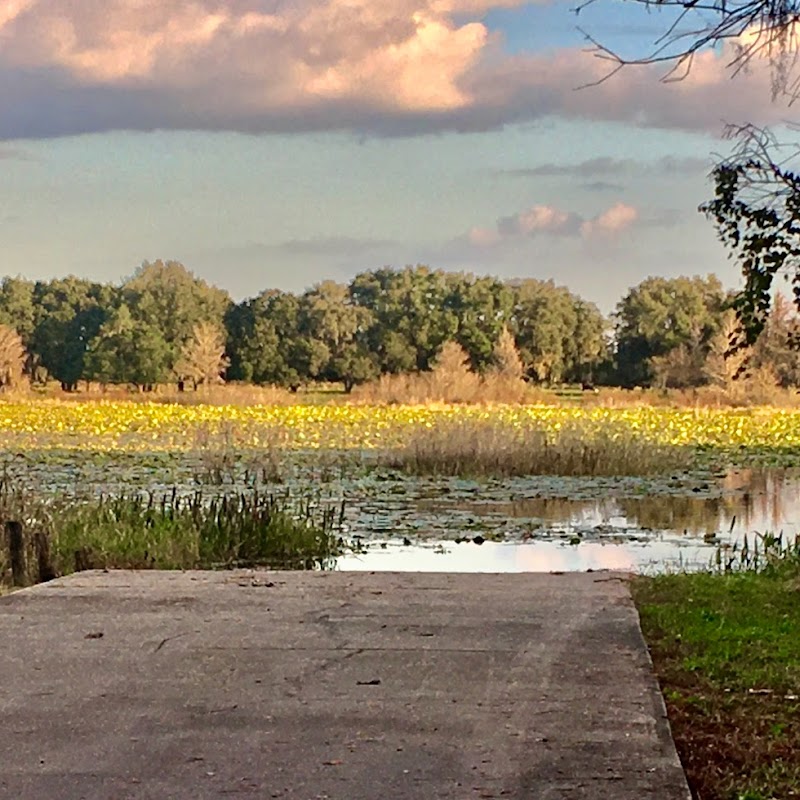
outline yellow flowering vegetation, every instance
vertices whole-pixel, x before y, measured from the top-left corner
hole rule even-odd
[[[119,402],[68,402],[42,401],[0,402],[0,447],[17,450],[59,448],[99,450],[191,450],[222,436],[234,446],[254,448],[266,447],[351,449],[395,447],[404,443],[410,433],[445,423],[493,423],[556,433],[567,430],[593,435],[633,437],[658,444],[727,450],[783,450],[800,447],[800,411],[767,408],[735,409],[674,409],[657,407],[591,408],[537,405],[533,406],[364,406],[358,405],[230,406]]]

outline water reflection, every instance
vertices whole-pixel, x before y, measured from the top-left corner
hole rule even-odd
[[[800,476],[796,472],[737,470],[729,473],[720,481],[723,494],[709,497],[680,494],[658,494],[633,497],[606,497],[598,499],[574,499],[566,497],[538,497],[509,502],[480,502],[465,500],[437,504],[438,509],[478,518],[503,517],[515,520],[531,520],[566,531],[577,531],[603,527],[623,530],[658,531],[703,537],[711,534],[742,536],[756,531],[793,534],[800,526]],[[429,513],[432,509],[431,504],[420,504]]]
[[[737,542],[756,533],[782,533],[791,540],[800,528],[800,471],[759,470],[736,470],[716,479],[714,485],[677,486],[665,492],[633,495],[623,486],[615,497],[613,487],[603,486],[594,498],[553,496],[508,500],[512,487],[494,486],[490,492],[468,487],[468,496],[454,497],[451,491],[434,500],[421,499],[386,517],[392,527],[375,526],[375,520],[363,530],[365,552],[340,558],[338,569],[491,572],[602,570],[662,571],[671,568],[707,567],[718,546]]]
[[[465,543],[441,542],[431,545],[405,546],[393,543],[359,554],[351,554],[338,559],[337,569],[348,571],[483,572],[551,572],[615,570],[642,572],[662,571],[666,568],[677,568],[708,565],[714,551],[712,547],[700,544],[687,552],[679,551],[671,543],[660,541],[620,545],[586,542],[574,547],[548,540],[528,543],[508,542],[486,542],[480,546]]]

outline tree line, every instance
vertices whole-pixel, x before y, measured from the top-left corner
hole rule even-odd
[[[273,289],[235,304],[226,292],[199,279],[178,262],[146,262],[119,286],[72,277],[37,282],[6,276],[0,285],[0,385],[8,386],[26,377],[35,383],[56,380],[69,392],[82,381],[150,387],[169,382],[193,386],[226,380],[298,388],[312,381],[340,382],[346,390],[382,375],[430,370],[447,342],[460,345],[474,371],[484,373],[496,366],[497,346],[503,336],[515,346],[524,379],[539,384],[577,383],[677,387],[730,383],[746,369],[769,372],[769,380],[787,386],[800,384],[800,362],[790,343],[797,322],[788,302],[778,301],[760,338],[752,348],[731,348],[738,329],[731,296],[716,277],[648,278],[625,294],[611,319],[605,319],[596,306],[552,281],[525,279],[508,281],[416,266],[398,270],[385,268],[359,273],[348,285],[325,280],[300,295]]]

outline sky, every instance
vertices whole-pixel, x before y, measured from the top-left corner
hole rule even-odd
[[[174,259],[239,300],[271,287],[299,292],[326,278],[346,282],[363,270],[417,264],[509,278],[554,279],[609,312],[629,288],[650,275],[718,274],[727,286],[738,286],[740,276],[697,206],[714,192],[708,171],[731,144],[720,136],[726,123],[780,124],[792,115],[785,103],[772,101],[768,65],[759,62],[733,80],[727,67],[734,45],[700,53],[683,80],[664,82],[665,66],[629,67],[597,85],[611,65],[591,52],[586,34],[627,58],[648,54],[672,19],[621,0],[598,0],[574,14],[574,2],[501,0],[25,0],[0,0],[0,227],[4,274],[45,279],[70,274],[119,283],[145,260]]]

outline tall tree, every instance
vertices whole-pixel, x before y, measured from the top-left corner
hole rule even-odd
[[[504,326],[493,349],[492,364],[493,369],[500,377],[511,380],[522,380],[524,373],[524,366],[522,361],[513,336],[508,328]]]
[[[345,391],[349,392],[355,384],[369,380],[377,376],[379,370],[375,359],[368,350],[368,332],[374,323],[374,313],[369,309],[353,303],[348,287],[331,281],[324,281],[305,293],[301,301],[302,317],[301,330],[309,340],[324,346],[327,356],[319,374],[325,380],[343,383]]]
[[[751,348],[741,346],[742,329],[733,310],[729,309],[723,314],[718,332],[709,340],[704,369],[706,379],[712,384],[720,387],[727,391],[731,391],[735,386],[737,381],[744,378],[748,360],[751,355]]]
[[[754,125],[752,120],[740,120],[727,131],[738,143],[732,155],[714,168],[715,197],[699,208],[714,222],[720,239],[740,266],[745,281],[733,304],[743,325],[744,344],[753,344],[766,324],[773,296],[772,285],[777,274],[784,274],[792,280],[795,304],[800,309],[800,177],[787,157],[787,147],[781,147],[771,132]],[[800,96],[800,63],[797,58],[797,36],[800,6],[793,0],[627,0],[648,9],[669,9],[655,51],[632,57],[623,57],[606,45],[593,39],[597,54],[611,64],[606,80],[625,67],[659,63],[668,65],[665,78],[673,80],[687,78],[699,53],[725,48],[726,66],[733,78],[753,65],[771,68],[772,101],[783,100],[789,105]],[[796,155],[797,141],[789,143],[789,154]],[[592,2],[585,0],[576,10]]]
[[[510,317],[514,299],[512,289],[493,277],[476,277],[470,274],[452,273],[446,275],[446,280],[449,290],[444,302],[444,309],[455,317],[457,328],[454,339],[469,353],[472,369],[482,370],[491,364],[495,344]]]
[[[34,287],[33,298],[36,311],[35,324],[28,347],[48,374],[60,382],[65,390],[74,390],[79,380],[84,379],[84,359],[90,343],[99,331],[115,301],[115,291],[112,287],[73,277],[45,282],[37,282]]]
[[[36,323],[36,311],[34,303],[34,282],[22,278],[5,276],[0,283],[0,324],[11,326],[20,336],[25,346],[29,347]]]
[[[144,390],[169,379],[169,348],[160,330],[153,326],[135,319],[127,306],[123,304],[112,312],[92,342],[86,357],[86,372],[88,378],[104,384],[111,383],[116,384],[131,383]]]
[[[122,287],[122,295],[134,320],[143,324],[143,330],[153,328],[159,331],[168,348],[167,369],[172,371],[180,355],[183,345],[191,339],[195,324],[205,321],[222,327],[225,315],[231,304],[230,295],[198,278],[179,262],[171,261],[165,262],[157,261],[152,263],[145,262]]]
[[[712,275],[706,278],[694,277],[665,278],[650,277],[631,289],[616,307],[616,355],[620,381],[625,385],[650,385],[655,377],[654,364],[653,359],[660,359],[676,348],[683,347],[687,349],[705,348],[710,338],[717,332],[728,299],[719,280]]]
[[[367,348],[377,355],[380,371],[393,373],[414,370],[427,370],[444,342],[455,337],[458,331],[458,317],[446,304],[450,290],[447,274],[422,265],[398,270],[386,268],[358,275],[350,285],[350,292],[354,303],[373,312],[374,320],[366,336]]]
[[[564,287],[557,287],[553,281],[541,281],[530,279],[519,282],[515,287],[515,302],[511,324],[527,376],[535,381],[552,383],[559,382],[566,378],[572,366],[573,341],[578,322],[574,296]]]
[[[272,384],[296,389],[304,383],[317,377],[328,361],[330,354],[324,343],[313,339],[302,329],[301,299],[292,294],[268,289],[257,297],[245,301],[231,308],[226,318],[228,334],[228,352],[232,363],[227,375],[233,380],[246,380],[261,384]]]
[[[800,386],[800,352],[796,345],[800,336],[800,321],[791,303],[780,293],[775,298],[761,333],[751,348],[751,361],[754,368],[768,368],[774,376],[777,384],[783,387],[793,387]]]

